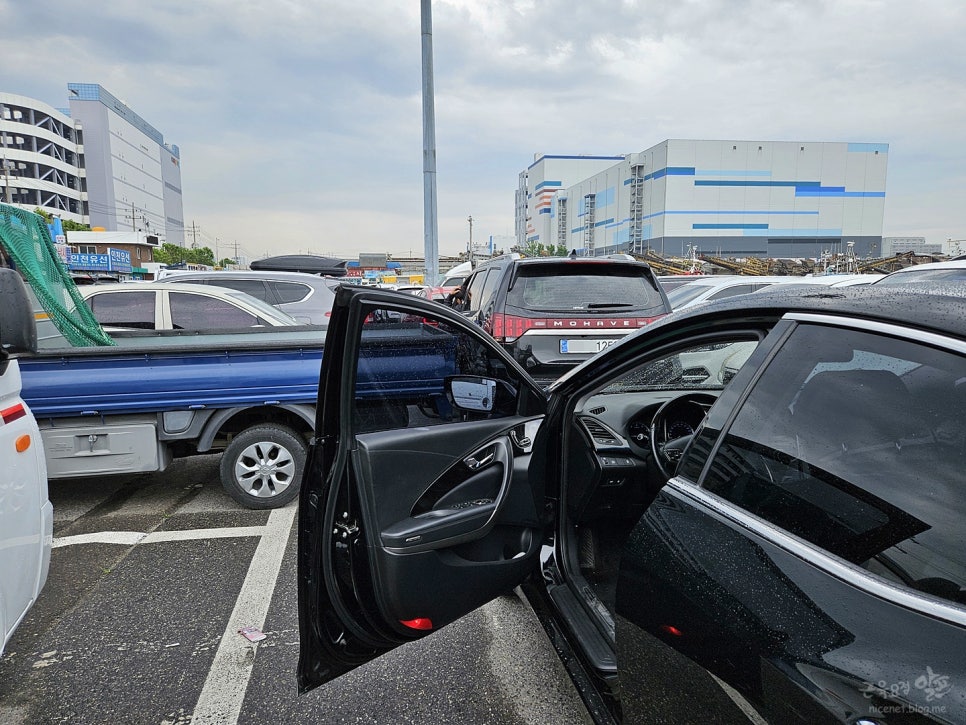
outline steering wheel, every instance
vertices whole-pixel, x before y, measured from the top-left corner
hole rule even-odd
[[[660,406],[652,418],[650,428],[650,441],[653,458],[664,479],[670,479],[686,447],[693,435],[694,431],[703,419],[707,408],[717,400],[715,395],[702,392],[689,392],[671,399]],[[676,425],[682,428],[679,435],[672,427]]]

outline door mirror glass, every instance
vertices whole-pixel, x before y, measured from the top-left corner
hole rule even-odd
[[[465,377],[452,377],[446,380],[446,391],[454,406],[459,410],[488,412],[493,409],[494,399],[497,382],[491,379],[467,376]]]

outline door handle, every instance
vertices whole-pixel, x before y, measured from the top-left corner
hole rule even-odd
[[[494,453],[491,449],[489,453],[479,459],[472,456],[467,457],[464,461],[465,465],[471,470],[476,470],[490,463],[494,460]]]

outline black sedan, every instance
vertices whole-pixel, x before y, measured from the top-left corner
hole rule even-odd
[[[326,339],[316,433],[301,490],[299,538],[300,691],[306,691],[398,646],[444,626],[506,590],[522,585],[597,722],[762,722],[821,723],[966,722],[966,299],[895,289],[850,288],[766,292],[670,315],[585,362],[544,391],[480,328],[441,306],[392,292],[345,287],[338,293]],[[396,352],[412,361],[413,339],[423,344],[424,363],[384,375]]]

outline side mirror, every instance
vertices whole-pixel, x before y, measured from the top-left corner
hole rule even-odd
[[[454,406],[459,410],[475,412],[489,412],[493,410],[497,384],[496,380],[472,376],[453,376],[445,380],[446,391]]]
[[[37,347],[37,334],[34,316],[26,287],[19,273],[10,268],[0,268],[0,346],[5,353],[35,351]]]

